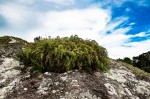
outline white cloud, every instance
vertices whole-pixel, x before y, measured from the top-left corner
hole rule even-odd
[[[143,37],[148,36],[143,32],[140,33],[135,35],[118,34],[116,35],[117,34],[112,34],[109,36],[105,36],[104,42],[100,42],[103,43],[100,45],[103,45],[104,43],[104,45],[107,49],[109,53],[109,57],[114,58],[114,59],[128,57],[133,58],[131,57],[136,56],[145,52],[149,51],[150,47],[149,45],[150,41],[150,40],[143,41],[139,42],[138,41],[134,42],[129,42],[129,39],[133,37]]]
[[[40,35],[40,36],[45,37],[50,35],[51,37],[62,36],[60,37],[68,36],[76,34],[80,37],[85,38],[92,39],[96,40],[99,44],[105,47],[108,51],[111,58],[117,58],[130,57],[135,56],[144,52],[148,51],[150,48],[149,46],[150,40],[139,42],[129,42],[129,40],[133,37],[143,37],[148,36],[147,32],[142,32],[135,35],[126,35],[126,33],[132,29],[132,25],[136,23],[132,23],[127,26],[128,27],[123,27],[122,28],[123,24],[127,24],[128,17],[120,17],[113,20],[111,18],[111,9],[104,10],[96,5],[80,9],[79,8],[58,10],[54,9],[49,9],[43,12],[38,10],[30,9],[28,6],[37,2],[36,0],[27,1],[27,2],[19,0],[12,0],[18,3],[9,2],[11,3],[0,4],[0,15],[2,15],[6,20],[10,26],[10,27],[14,28],[15,27],[17,32],[20,28],[22,28],[28,26],[23,34],[7,33],[9,32],[8,28],[5,30],[0,30],[1,33],[5,33],[11,35],[18,36],[30,41],[33,41],[33,38]],[[74,6],[79,4],[80,3],[74,0],[60,0],[58,3],[58,0],[43,0],[46,2],[53,6],[59,6],[74,5]],[[117,6],[121,6],[123,3],[127,1],[128,0],[123,0],[123,2],[110,0],[110,1],[105,2],[106,4],[105,5],[110,3],[112,2],[116,4]],[[82,3],[87,2],[87,0],[82,0]],[[32,23],[32,28],[30,27],[29,23]],[[110,34],[106,34],[106,32],[110,32]]]
[[[12,2],[16,2],[20,4],[31,5],[32,4],[37,0],[12,0]]]
[[[129,57],[132,58],[134,56],[136,56],[148,51],[149,51],[150,47],[150,46],[148,46],[150,42],[150,40],[146,40],[146,41],[139,42],[135,42],[127,44],[127,45],[131,47],[120,46],[112,47],[108,49],[110,57],[112,57],[116,59],[119,58]]]
[[[113,20],[112,19],[110,23],[109,21],[109,25],[108,23],[107,26],[105,28],[102,32],[105,33],[108,31],[113,32],[115,29],[116,28],[119,26],[123,23],[124,23],[129,19],[126,17],[119,17],[117,18]]]
[[[43,0],[48,2],[51,3],[61,5],[73,5],[74,4],[74,0]]]
[[[126,35],[126,33],[130,30],[131,30],[130,26],[128,27],[126,27],[122,28],[124,27],[116,28],[120,26],[127,21],[128,18],[126,17],[118,17],[118,18],[113,21],[112,21],[108,24],[107,24],[105,28],[102,32],[103,34],[107,32],[108,31],[110,31],[110,34],[105,34],[104,36],[101,40],[100,44],[106,47],[107,48],[109,47],[120,46],[126,42],[128,41],[128,39],[132,36],[130,35]]]
[[[120,46],[126,42],[128,41],[128,39],[132,36],[130,35],[125,35],[126,32],[130,30],[130,28],[120,28],[122,29],[117,29],[117,30],[108,35],[105,35],[101,40],[100,44],[106,47],[106,48],[109,47],[113,47]]]
[[[127,2],[130,2],[135,4],[139,6],[149,7],[150,5],[148,4],[150,4],[149,0],[104,0],[102,1],[103,0],[99,1],[99,5],[107,7],[111,7],[115,6],[116,7],[120,7]],[[125,10],[129,11],[129,9],[127,9]]]
[[[149,31],[145,32],[141,32],[134,35],[131,37],[145,37],[150,36],[149,32],[148,34]]]
[[[150,48],[148,44],[150,41],[150,40],[140,42],[136,41],[138,42],[129,42],[131,38],[136,37],[144,37],[149,35],[145,33],[147,32],[141,32],[137,34],[133,35],[127,35],[126,33],[132,29],[131,26],[125,27],[119,27],[123,24],[126,23],[126,22],[128,18],[120,17],[116,19],[115,20],[110,22],[103,31],[105,33],[108,31],[112,32],[111,33],[107,35],[106,34],[101,39],[99,43],[105,47],[108,51],[109,57],[116,59],[119,58],[129,57],[131,58],[149,50]]]
[[[29,5],[33,4],[37,2],[43,3],[44,2],[49,3],[55,5],[73,5],[75,2],[75,0],[12,0],[12,2],[15,2],[20,4]]]
[[[135,23],[133,22],[129,24],[130,26],[135,25]]]
[[[148,35],[144,32],[141,32],[133,36],[138,37],[143,37]]]
[[[31,13],[29,12],[31,11],[27,11],[27,9],[23,6],[16,5],[15,3],[8,3],[1,5],[0,10],[0,15],[2,15],[7,21],[10,26],[15,27],[19,27],[23,25],[23,24],[27,24],[26,23],[29,18]]]
[[[42,33],[40,34],[44,36],[46,35],[50,35],[54,37],[58,36],[69,36],[73,34],[76,34],[83,38],[95,39],[98,40],[100,36],[99,35],[99,31],[103,30],[110,19],[110,16],[108,12],[107,14],[107,10],[105,10],[97,8],[90,8],[88,9],[84,9],[80,10],[78,9],[62,11],[50,11],[44,14],[39,17],[38,22],[40,26],[37,30],[37,27],[36,30],[32,30],[32,31],[28,33],[32,34],[35,38],[35,35],[41,35],[39,34],[34,34],[40,32]],[[45,34],[42,34],[43,33]]]

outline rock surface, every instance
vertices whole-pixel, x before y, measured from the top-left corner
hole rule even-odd
[[[3,62],[0,66],[0,88],[1,86],[0,93],[0,98],[3,99],[3,98],[8,99],[150,99],[150,82],[141,79],[137,79],[136,74],[135,74],[130,70],[121,64],[113,60],[111,60],[111,68],[109,73],[97,72],[91,73],[83,72],[85,71],[79,72],[78,70],[72,71],[70,71],[66,73],[57,73],[47,72],[38,76],[34,76],[27,73],[20,73],[22,72],[18,69],[19,65],[19,62],[14,59],[10,58],[2,58]]]
[[[2,47],[0,50],[6,52],[0,55],[0,99],[150,99],[150,76],[146,79],[144,79],[127,67],[126,64],[121,63],[114,60],[110,59],[110,71],[106,73],[102,72],[87,72],[75,70],[73,71],[69,71],[65,73],[61,73],[45,72],[44,74],[36,75],[32,75],[31,76],[29,72],[21,72],[23,65],[20,65],[20,62],[16,60],[15,55],[9,55],[7,54],[13,49],[8,46],[5,51]],[[12,40],[11,44],[16,42],[17,41]],[[13,48],[17,48],[19,47],[15,47]]]
[[[1,58],[0,60],[1,60],[3,61],[1,65],[0,66],[0,88],[1,86],[0,91],[0,99],[4,98],[6,96],[7,92],[11,92],[16,84],[18,83],[20,79],[19,75],[21,71],[17,69],[20,68],[19,62],[15,60],[12,58]]]

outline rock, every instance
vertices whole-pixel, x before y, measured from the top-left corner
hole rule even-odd
[[[103,84],[105,85],[107,89],[109,94],[111,95],[115,95],[118,96],[118,95],[115,89],[110,83],[105,83],[107,84]]]
[[[1,65],[0,66],[0,78],[1,76],[0,83],[2,85],[3,84],[0,89],[0,95],[1,99],[3,97],[5,97],[6,93],[11,91],[13,90],[13,86],[14,88],[18,82],[19,84],[20,78],[19,76],[20,72],[21,71],[14,69],[17,67],[19,67],[19,61],[17,61],[12,58],[3,58],[3,61]]]
[[[24,91],[27,91],[28,88],[24,88]]]
[[[24,77],[28,78],[30,77],[30,74],[29,74]]]
[[[101,72],[94,72],[94,71],[90,73],[84,71],[80,72],[79,70],[72,70],[64,73],[60,73],[46,72],[45,73],[40,75],[40,76],[30,74],[29,69],[28,67],[26,72],[21,71],[24,65],[20,63],[20,62],[16,60],[16,55],[17,51],[22,50],[22,49],[21,45],[14,45],[19,41],[16,41],[12,39],[7,45],[8,46],[0,46],[0,99],[150,99],[150,78],[148,75],[147,79],[142,79],[142,77],[139,77],[139,74],[136,74],[133,70],[129,69],[127,64],[124,64],[111,59],[110,60],[110,71],[105,73],[100,71]]]
[[[78,81],[76,80],[72,80],[72,82],[70,83],[72,86],[79,87]]]
[[[65,77],[60,77],[62,81],[67,81],[67,76],[63,76]]]
[[[46,75],[52,75],[48,72],[43,73]]]
[[[16,43],[17,41],[16,40],[11,38],[12,40],[8,43]]]
[[[52,98],[53,99],[70,99],[74,98],[83,99],[149,99],[150,95],[150,82],[142,79],[137,79],[136,74],[135,74],[130,70],[120,63],[120,64],[115,61],[111,60],[112,64],[118,64],[116,65],[112,65],[110,72],[106,73],[100,72],[95,72],[91,74],[84,72],[74,71],[70,71],[66,73],[53,73],[47,72],[42,75],[38,77],[34,77],[30,76],[29,75],[28,73],[20,76],[21,71],[15,69],[14,67],[18,67],[19,66],[19,62],[12,58],[3,58],[2,66],[1,64],[0,66],[1,70],[0,68],[1,78],[0,83],[3,83],[2,89],[0,89],[0,98],[4,98],[8,99],[15,98],[27,98],[40,99],[46,97],[48,97],[46,99]],[[20,78],[24,78],[25,79],[20,82]],[[14,78],[15,76],[15,80],[11,79],[12,78]],[[31,82],[35,82],[33,83],[31,85]]]
[[[57,92],[56,90],[52,90],[52,92],[53,94]]]
[[[59,85],[59,82],[54,82],[54,83],[56,86]]]
[[[129,96],[132,96],[132,94],[127,87],[126,89],[125,87],[125,90]]]
[[[43,77],[42,81],[39,87],[38,88],[37,93],[40,94],[46,94],[48,89],[48,84],[51,83],[51,79],[47,79]]]

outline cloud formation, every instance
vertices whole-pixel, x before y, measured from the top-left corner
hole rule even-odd
[[[0,4],[0,16],[5,19],[6,27],[0,27],[0,35],[9,35],[21,37],[29,41],[33,41],[33,38],[39,35],[43,37],[50,36],[54,37],[58,36],[63,37],[77,34],[80,37],[87,39],[92,39],[97,41],[101,45],[107,48],[110,58],[117,58],[130,57],[138,55],[149,50],[150,48],[148,45],[150,42],[150,38],[139,42],[137,41],[131,41],[132,38],[141,37],[149,37],[148,32],[150,29],[131,34],[128,34],[133,28],[137,23],[133,21],[130,22],[130,16],[125,15],[113,17],[113,6],[121,7],[124,3],[128,2],[132,2],[138,6],[146,7],[148,6],[146,0],[142,1],[139,5],[139,1],[125,0],[113,1],[115,0],[107,0],[104,2],[93,2],[90,0],[81,0],[80,2],[76,0],[59,0],[59,2],[56,0],[27,0],[26,2],[22,0],[14,0],[10,1],[4,2]],[[131,8],[128,7],[124,10],[127,12],[131,12]],[[112,4],[112,6],[109,5]]]
[[[62,37],[63,36],[68,36],[76,34],[83,38],[88,38],[95,39],[95,36],[97,39],[97,35],[99,38],[99,31],[103,30],[110,19],[110,16],[108,12],[107,14],[107,11],[97,8],[91,8],[87,9],[76,9],[72,10],[58,11],[50,11],[41,16],[37,19],[39,24],[41,24],[38,29],[34,30],[33,30],[29,33],[32,33],[34,37],[40,34],[33,34],[36,33],[40,30],[42,32],[43,30],[44,34],[42,35],[52,35],[50,36],[55,37],[58,35]]]

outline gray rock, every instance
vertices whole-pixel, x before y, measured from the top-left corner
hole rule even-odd
[[[20,62],[16,60],[16,52],[22,49],[21,45],[16,46],[12,45],[18,41],[13,40],[6,46],[0,47],[0,99],[150,99],[150,77],[146,78],[148,79],[143,79],[138,76],[140,75],[135,73],[130,69],[128,68],[127,64],[124,64],[111,59],[110,60],[110,71],[106,73],[102,72],[94,72],[88,73],[83,71],[81,72],[77,70],[75,70],[69,71],[65,73],[61,73],[45,72],[45,73],[40,75],[40,76],[35,75],[31,75],[28,70],[25,73],[21,71],[24,65],[20,63]]]

